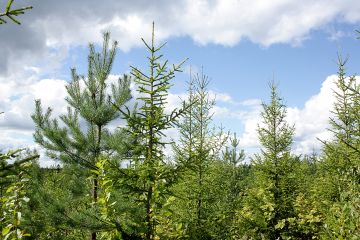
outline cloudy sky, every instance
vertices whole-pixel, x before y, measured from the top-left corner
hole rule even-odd
[[[119,41],[119,49],[113,71],[113,78],[129,71],[129,65],[146,67],[146,53],[140,38],[150,38],[151,24],[155,20],[157,39],[159,43],[168,42],[163,52],[166,58],[175,63],[189,57],[184,68],[184,73],[178,75],[171,90],[170,103],[176,105],[179,96],[184,94],[190,65],[194,72],[203,68],[211,80],[210,90],[217,100],[217,105],[214,110],[214,121],[240,136],[241,146],[249,152],[257,151],[258,143],[256,133],[261,101],[267,101],[269,97],[268,82],[274,78],[279,85],[279,91],[288,107],[288,121],[296,125],[294,153],[308,153],[321,147],[317,138],[326,139],[330,137],[326,129],[332,102],[332,90],[337,71],[336,60],[338,51],[349,57],[348,74],[356,74],[360,67],[360,40],[356,39],[355,29],[360,29],[360,1],[356,0],[209,0],[179,0],[175,1],[119,0],[88,1],[58,0],[16,0],[14,7],[31,5],[35,8],[19,18],[22,23],[21,27],[11,23],[0,26],[0,109],[5,113],[0,116],[0,148],[5,149],[23,146],[34,146],[32,135],[34,126],[29,115],[34,111],[34,99],[42,99],[43,105],[52,107],[57,115],[65,110],[64,98],[66,94],[64,87],[70,79],[70,67],[76,67],[80,73],[86,73],[88,42],[101,44],[102,32],[110,30],[112,39]],[[0,9],[4,8],[6,1],[0,0]]]

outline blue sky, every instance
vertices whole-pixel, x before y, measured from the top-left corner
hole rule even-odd
[[[184,73],[178,74],[170,93],[171,103],[176,107],[178,95],[184,95],[190,64],[194,71],[199,71],[202,67],[211,80],[210,93],[216,96],[218,105],[214,110],[214,122],[236,132],[247,152],[254,152],[259,146],[256,137],[256,126],[259,121],[260,101],[267,101],[269,95],[268,82],[274,78],[279,85],[279,91],[288,107],[288,122],[296,124],[294,151],[298,153],[308,153],[321,147],[316,138],[329,138],[326,128],[332,101],[331,91],[337,70],[336,61],[339,50],[345,57],[349,55],[348,74],[356,74],[360,68],[360,40],[356,39],[355,29],[360,28],[360,2],[355,0],[323,1],[314,2],[309,0],[300,1],[278,0],[272,2],[261,0],[252,1],[238,0],[219,1],[215,0],[205,0],[158,1],[150,6],[147,1],[120,1],[106,0],[100,5],[95,1],[80,2],[50,0],[40,5],[36,0],[30,2],[35,8],[21,18],[23,26],[8,24],[0,27],[0,39],[2,60],[0,64],[0,84],[2,97],[0,106],[5,113],[0,119],[0,128],[3,134],[0,138],[0,147],[5,149],[10,147],[27,146],[36,147],[32,141],[33,125],[29,116],[33,109],[33,100],[41,97],[44,105],[53,107],[56,115],[64,111],[64,86],[70,79],[70,67],[76,67],[80,73],[86,73],[88,42],[101,43],[101,31],[111,31],[113,39],[119,40],[119,48],[112,74],[118,75],[129,71],[129,65],[145,67],[146,50],[142,46],[140,37],[150,38],[151,22],[155,21],[156,33],[158,43],[167,42],[163,50],[164,57],[174,63],[190,58],[184,66]],[[0,0],[0,6],[4,6],[5,0]]]
[[[185,74],[180,74],[178,79],[174,81],[175,85],[172,89],[173,92],[182,92],[185,88],[185,82],[188,76],[188,70],[191,65],[194,70],[204,69],[204,73],[212,79],[211,84],[212,89],[229,94],[238,101],[254,98],[266,99],[269,92],[267,86],[268,82],[274,78],[279,85],[280,90],[288,105],[302,107],[307,99],[318,92],[324,79],[328,76],[337,72],[337,54],[341,52],[344,57],[350,57],[347,66],[350,74],[356,73],[360,60],[360,42],[355,31],[360,25],[352,24],[331,24],[325,28],[331,28],[333,32],[343,32],[343,36],[335,38],[334,34],[323,29],[311,31],[307,38],[298,45],[294,45],[287,43],[280,43],[265,47],[245,39],[231,47],[218,44],[199,45],[189,37],[182,37],[172,38],[158,42],[167,43],[163,50],[164,58],[176,63],[188,58],[184,68]],[[145,67],[146,48],[137,47],[125,52],[119,49],[113,69],[113,74],[119,74],[128,71],[130,65]],[[88,47],[83,46],[71,48],[68,58],[64,61],[61,70],[49,76],[51,77],[61,77],[69,79],[69,69],[74,66],[81,72],[86,72]],[[147,27],[151,28],[150,22]]]

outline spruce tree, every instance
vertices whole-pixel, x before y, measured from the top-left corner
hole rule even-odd
[[[188,87],[187,92],[187,97],[186,101],[190,106],[184,114],[177,124],[177,128],[180,136],[178,140],[178,143],[174,143],[172,146],[176,157],[176,161],[178,166],[179,172],[185,170],[194,157],[194,150],[196,134],[195,135],[196,130],[194,122],[194,108],[197,103],[197,99],[195,85],[195,81],[190,68],[190,78],[187,83]]]
[[[239,179],[241,178],[239,168],[240,170],[241,164],[244,160],[245,159],[245,155],[244,150],[239,150],[239,146],[240,142],[236,136],[236,134],[234,134],[230,139],[230,146],[226,147],[225,151],[223,153],[223,160],[229,167],[230,165],[230,177],[229,175],[230,181],[230,189],[228,198],[229,202],[232,207],[229,208],[232,209],[236,208],[236,207],[232,205],[235,204],[236,198],[238,197],[239,191],[239,186],[240,182]]]
[[[170,194],[169,189],[171,184],[175,179],[174,170],[167,164],[164,152],[164,148],[167,143],[164,139],[164,131],[174,126],[178,118],[182,115],[186,108],[184,105],[180,110],[175,109],[169,114],[165,113],[168,91],[172,84],[175,73],[181,71],[181,67],[183,62],[170,68],[167,60],[163,61],[162,56],[159,52],[165,44],[159,46],[155,46],[154,23],[153,25],[151,43],[149,44],[143,39],[144,44],[148,52],[149,70],[145,72],[136,67],[132,67],[132,75],[139,94],[138,100],[139,108],[133,112],[119,110],[123,113],[128,125],[127,129],[134,143],[130,147],[131,155],[129,159],[129,166],[126,170],[126,177],[124,185],[128,188],[129,194],[139,203],[139,207],[144,211],[144,218],[139,222],[144,224],[143,235],[143,239],[155,239],[167,236],[159,236],[160,233],[158,229],[161,208],[165,203],[167,198]]]
[[[343,239],[360,237],[359,224],[359,209],[360,198],[358,197],[360,192],[359,184],[360,180],[360,161],[360,114],[359,110],[360,88],[355,76],[347,77],[345,69],[347,60],[343,60],[340,54],[338,57],[338,77],[335,83],[337,88],[333,90],[335,100],[329,129],[333,134],[333,139],[329,141],[322,141],[324,145],[322,160],[322,167],[318,179],[319,185],[316,189],[319,194],[324,221],[323,235],[328,237],[330,236]]]
[[[118,107],[122,107],[131,97],[129,87],[130,83],[130,79],[126,74],[123,78],[119,78],[118,82],[110,85],[108,79],[115,57],[117,42],[114,42],[111,48],[109,48],[109,33],[105,33],[102,49],[100,53],[96,52],[94,44],[89,44],[88,71],[87,77],[82,76],[77,73],[76,69],[72,69],[72,80],[66,87],[68,95],[66,99],[68,106],[66,114],[62,114],[59,118],[61,122],[56,118],[51,118],[52,108],[43,111],[40,100],[36,100],[36,108],[35,112],[32,116],[36,127],[34,136],[35,142],[45,149],[49,157],[61,162],[64,164],[77,165],[89,170],[88,173],[92,175],[92,201],[95,210],[98,196],[98,177],[96,164],[100,156],[106,154],[108,148],[106,142],[111,134],[107,127],[110,122],[120,117],[119,111],[113,106],[114,102]],[[92,239],[96,239],[96,228],[92,233]]]
[[[206,193],[208,197],[208,203],[207,212],[209,212],[206,225],[207,231],[211,237],[211,239],[233,239],[237,237],[237,231],[238,227],[236,223],[236,212],[242,208],[242,202],[245,189],[247,185],[247,176],[248,178],[250,167],[243,162],[245,157],[244,151],[240,149],[239,145],[240,143],[235,134],[233,136],[229,137],[225,148],[220,156],[217,156],[215,160],[211,161],[209,169],[207,172],[207,180],[209,187]]]
[[[187,102],[191,104],[184,116],[178,125],[180,133],[179,143],[174,146],[177,164],[181,170],[180,179],[176,187],[177,195],[179,194],[178,205],[182,210],[178,212],[180,220],[187,225],[187,233],[191,239],[207,239],[211,238],[209,226],[212,220],[212,207],[217,196],[212,196],[212,186],[215,190],[217,188],[210,183],[215,180],[213,171],[214,161],[218,160],[220,151],[226,142],[227,136],[222,131],[218,132],[211,126],[212,122],[212,109],[216,101],[210,98],[208,89],[209,79],[202,71],[200,74],[192,75],[189,84]]]
[[[356,166],[356,162],[352,162],[352,159],[359,159],[360,155],[360,123],[359,104],[360,88],[355,76],[346,77],[345,67],[347,60],[342,59],[341,54],[338,57],[338,78],[336,82],[337,90],[334,90],[335,101],[333,111],[332,110],[333,117],[330,118],[330,122],[331,128],[329,129],[334,135],[337,144],[344,145],[342,148],[346,152],[340,153],[343,157],[344,163],[348,168]],[[357,169],[348,169],[351,171]]]
[[[243,196],[246,185],[246,179],[249,173],[249,166],[244,163],[245,158],[245,154],[244,150],[240,150],[239,147],[240,142],[235,133],[230,139],[230,146],[227,146],[224,152],[222,157],[224,168],[223,172],[221,175],[221,179],[223,183],[223,187],[226,191],[225,196],[224,205],[222,210],[222,214],[226,217],[223,217],[222,231],[225,233],[227,238],[234,236],[234,232],[236,228],[235,220],[236,218],[236,211],[240,209]]]
[[[294,159],[290,152],[293,140],[294,126],[290,126],[286,121],[286,108],[282,100],[278,95],[276,86],[273,81],[270,85],[271,93],[271,99],[269,104],[262,103],[263,111],[261,112],[262,122],[258,127],[258,133],[260,142],[262,147],[260,154],[256,154],[253,160],[255,175],[255,180],[252,187],[248,190],[247,197],[244,209],[239,213],[240,222],[245,226],[245,230],[249,236],[253,236],[257,238],[276,239],[282,239],[288,237],[291,233],[288,228],[287,218],[294,217],[293,202],[297,192],[295,180],[292,174],[294,163]]]

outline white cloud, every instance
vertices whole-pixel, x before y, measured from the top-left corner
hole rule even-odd
[[[1,142],[0,149],[2,149],[6,150],[20,148],[29,147],[31,143],[32,146],[33,144],[32,137],[32,133],[28,131],[18,130],[9,129],[7,130],[1,130],[2,133],[1,138]]]
[[[315,2],[308,0],[302,2],[286,0],[269,1],[259,0],[252,1],[230,0],[226,1],[182,0],[184,1],[168,2],[150,9],[146,8],[132,8],[128,13],[122,12],[116,7],[110,11],[107,21],[96,21],[92,29],[99,30],[109,29],[113,31],[116,38],[120,39],[123,49],[127,51],[130,47],[139,45],[139,35],[149,36],[149,24],[153,19],[157,24],[157,37],[163,39],[174,36],[185,35],[189,36],[195,41],[200,44],[214,43],[229,46],[237,44],[241,39],[246,38],[254,42],[267,46],[277,43],[298,43],[307,37],[311,30],[319,28],[336,19],[353,23],[359,21],[360,17],[354,13],[360,8],[360,4],[349,1],[333,1],[331,5],[325,0]],[[80,40],[89,35],[87,28],[80,28],[80,31],[85,31]],[[71,43],[73,39],[69,37],[65,42]]]
[[[336,85],[337,75],[331,75],[325,79],[318,93],[306,101],[303,108],[293,107],[287,107],[287,121],[291,124],[295,124],[295,128],[293,152],[297,154],[308,154],[314,151],[319,151],[323,144],[318,140],[330,140],[332,136],[331,132],[327,130],[329,127],[329,119],[331,116],[331,110],[333,109],[334,99],[333,90],[336,90]],[[214,116],[221,120],[222,119],[231,119],[238,124],[243,124],[243,130],[240,135],[240,146],[246,149],[258,149],[260,145],[258,138],[257,127],[261,120],[260,113],[262,109],[260,100],[256,99],[250,99],[244,101],[235,109],[233,105],[229,105],[221,107],[216,106],[214,110],[215,114]]]
[[[243,112],[240,119],[242,120],[244,126],[244,130],[240,137],[240,147],[245,148],[254,149],[252,150],[259,148],[260,144],[258,138],[257,129],[258,125],[261,120],[260,116],[261,106],[260,104],[256,105],[252,105],[249,109],[248,112]]]
[[[0,103],[1,109],[4,113],[0,115],[0,129],[1,133],[0,142],[0,149],[6,151],[10,149],[24,148],[37,149],[40,153],[45,153],[33,142],[33,137],[34,125],[30,115],[34,113],[35,99],[41,99],[43,103],[43,107],[51,106],[54,110],[54,115],[58,115],[65,112],[65,99],[66,91],[65,87],[66,81],[55,79],[44,79],[37,81],[30,79],[23,81],[27,84],[22,84],[16,81],[11,81],[8,83],[0,81],[1,96]],[[40,160],[41,164],[44,166],[49,166],[55,163],[42,154]]]
[[[188,36],[201,45],[212,43],[228,46],[233,46],[243,39],[265,46],[280,43],[299,44],[308,37],[312,30],[321,29],[327,32],[327,24],[337,21],[357,24],[360,20],[360,1],[348,0],[333,0],[330,5],[328,0],[313,1],[309,0],[298,1],[288,0],[255,0],[251,1],[239,0],[189,0],[171,1],[159,0],[156,5],[144,0],[125,1],[105,0],[101,2],[93,0],[85,1],[59,1],[51,0],[40,2],[33,0],[26,3],[34,6],[33,10],[20,17],[23,23],[22,28],[9,24],[0,27],[0,55],[2,59],[0,65],[0,78],[0,110],[5,112],[0,118],[0,128],[2,132],[1,142],[9,143],[13,146],[25,144],[28,140],[20,140],[19,128],[29,135],[23,139],[29,139],[33,126],[30,116],[34,107],[34,99],[41,98],[44,106],[52,106],[57,114],[64,111],[65,80],[41,79],[39,76],[48,74],[60,67],[68,55],[69,48],[94,42],[101,43],[101,32],[108,30],[112,31],[112,38],[119,40],[119,46],[124,52],[141,45],[140,36],[149,38],[152,20],[156,22],[156,38],[160,41],[179,36]],[[325,139],[329,137],[326,130],[332,98],[331,89],[333,76],[329,76],[324,83],[319,93],[308,100],[303,108],[288,108],[288,120],[296,124],[296,139],[295,152],[307,152],[320,146],[315,137]],[[259,121],[260,101],[256,99],[251,99],[238,103],[229,94],[211,91],[211,96],[215,96],[219,105],[214,108],[214,117],[219,118],[232,118],[243,124],[244,129],[241,138],[242,147],[250,148],[259,146],[256,129]],[[168,110],[180,105],[180,100],[176,94],[169,94]],[[330,31],[330,38],[336,39],[347,34],[340,31]],[[4,6],[6,1],[0,0],[0,6]]]
[[[52,0],[41,2],[31,0],[26,3],[35,8],[19,18],[23,23],[20,28],[9,23],[0,27],[0,58],[0,110],[5,112],[0,118],[0,127],[3,132],[18,129],[30,131],[34,128],[30,117],[34,107],[34,99],[41,98],[45,107],[52,106],[56,114],[64,112],[65,80],[45,79],[39,76],[50,76],[62,66],[70,48],[75,46],[86,45],[90,42],[101,43],[101,32],[108,30],[112,31],[112,38],[119,40],[119,46],[124,52],[141,45],[140,37],[144,36],[149,39],[152,21],[156,22],[156,38],[161,41],[178,36],[188,36],[201,45],[213,43],[232,47],[244,38],[264,46],[279,43],[297,44],[307,37],[312,30],[321,28],[334,21],[357,23],[360,19],[360,3],[349,0],[334,0],[331,5],[325,0],[315,1],[307,0],[302,1],[278,0],[273,1],[261,0],[248,1],[240,0],[208,0],[190,0],[170,1],[160,0],[151,5],[145,0],[124,1],[106,0],[100,3],[94,0],[90,0],[85,3],[80,1],[58,1]],[[258,144],[255,135],[258,100],[249,100],[239,105],[229,94],[211,91],[211,96],[215,96],[219,105],[214,108],[215,117],[231,117],[242,120],[244,127],[243,141],[244,147],[254,146]],[[169,94],[168,110],[180,105],[180,100],[177,95]],[[303,137],[306,131],[310,131],[311,127],[301,123],[296,137]],[[293,117],[299,119],[305,114],[298,109],[288,110]],[[245,111],[235,111],[226,107],[226,103],[238,108],[245,107]],[[347,33],[331,31],[331,37],[341,37]],[[302,148],[307,149],[312,143],[307,143]],[[4,6],[6,1],[0,0],[0,6]]]
[[[335,99],[333,91],[337,89],[336,85],[337,75],[332,75],[327,77],[323,83],[319,93],[311,97],[305,104],[304,108],[301,109],[297,108],[288,108],[288,121],[296,124],[295,139],[296,141],[294,151],[297,153],[310,153],[314,150],[319,150],[323,144],[317,139],[328,140],[332,138],[332,133],[326,129],[330,127],[328,118],[333,117],[331,113]],[[359,83],[359,78],[356,79]]]
[[[45,79],[27,84],[20,84],[16,82],[4,83],[0,82],[0,89],[4,89],[7,91],[2,96],[0,103],[1,109],[4,113],[0,118],[0,128],[5,129],[22,129],[26,131],[30,131],[34,128],[30,115],[34,112],[35,100],[40,99],[42,100],[44,107],[50,106],[54,109],[54,113],[58,115],[60,112],[65,112],[64,99],[66,95],[66,91],[65,87],[66,81],[53,79]]]
[[[226,93],[220,94],[224,96],[228,96],[231,98],[224,98],[221,106],[216,105],[213,109],[214,114],[214,118],[221,122],[221,120],[228,119],[233,119],[232,126],[229,127],[231,131],[231,127],[239,127],[234,125],[242,125],[242,133],[238,134],[240,142],[239,146],[246,149],[251,152],[255,151],[259,148],[260,144],[258,139],[257,130],[257,126],[261,119],[260,117],[261,107],[261,100],[257,99],[249,99],[239,102],[238,102],[233,99]],[[223,104],[226,103],[226,105]]]
[[[308,37],[312,30],[322,29],[326,32],[326,25],[335,22],[359,23],[360,2],[352,0],[333,0],[330,5],[328,0],[320,0],[315,2],[311,0],[296,1],[290,0],[255,0],[251,1],[239,0],[188,0],[170,1],[160,0],[153,5],[144,0],[123,1],[105,0],[100,3],[94,0],[84,2],[66,0],[62,1],[50,0],[40,3],[34,0],[30,0],[26,4],[33,5],[33,9],[20,18],[23,24],[20,28],[8,23],[0,28],[0,40],[2,61],[0,63],[0,74],[10,74],[21,68],[24,72],[24,67],[33,68],[45,63],[47,68],[56,68],[67,55],[68,48],[72,46],[86,45],[90,42],[101,42],[101,32],[110,30],[114,39],[119,40],[119,47],[126,52],[133,47],[142,46],[140,37],[150,38],[151,22],[156,21],[156,38],[160,41],[179,36],[188,36],[201,45],[212,43],[228,46],[233,46],[244,38],[264,46],[280,43],[298,44]],[[342,36],[346,33],[339,32],[335,34],[330,33],[332,38]],[[1,6],[5,5],[4,0],[0,0]],[[14,61],[18,62],[15,67]]]
[[[230,95],[226,93],[217,92],[215,91],[209,90],[209,99],[215,99],[215,101],[219,103],[219,102],[226,103],[235,103]]]
[[[329,119],[334,101],[333,90],[336,87],[334,83],[337,79],[337,75],[328,76],[323,83],[319,93],[313,96],[307,101],[302,109],[296,108],[288,108],[288,121],[295,124],[295,139],[296,139],[294,151],[297,153],[309,153],[315,150],[319,150],[321,147],[321,142],[317,139],[328,140],[331,136],[330,132],[326,129],[329,127]]]

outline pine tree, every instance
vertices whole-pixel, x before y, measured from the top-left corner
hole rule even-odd
[[[98,220],[100,214],[95,213],[89,200],[89,190],[91,187],[91,183],[88,179],[89,175],[88,170],[81,166],[72,164],[73,165],[65,164],[62,166],[55,166],[47,168],[37,168],[32,171],[31,178],[31,196],[27,212],[29,217],[25,222],[28,230],[31,235],[31,239],[62,239],[66,240],[75,239],[89,239],[90,230],[97,229],[106,228],[106,231],[112,231],[113,227],[105,222],[99,223]]]
[[[116,51],[117,42],[114,42],[109,50],[109,33],[105,33],[103,45],[101,53],[96,52],[93,44],[89,45],[88,70],[88,74],[86,78],[77,74],[76,69],[72,69],[72,80],[66,87],[68,94],[66,100],[68,104],[67,113],[60,116],[61,124],[57,118],[51,119],[52,108],[48,108],[45,112],[42,109],[40,100],[36,100],[36,108],[35,112],[32,116],[36,126],[34,137],[36,142],[46,150],[49,157],[62,162],[64,164],[74,164],[93,171],[92,174],[92,197],[93,205],[96,206],[98,195],[98,180],[96,163],[101,155],[106,154],[108,147],[105,140],[112,135],[107,128],[108,124],[120,116],[119,111],[113,106],[114,102],[118,107],[122,107],[131,97],[129,88],[130,82],[130,78],[126,75],[118,80],[117,84],[108,85],[108,79],[113,63]],[[92,231],[92,239],[96,239],[96,231]],[[107,92],[111,88],[111,93]]]

